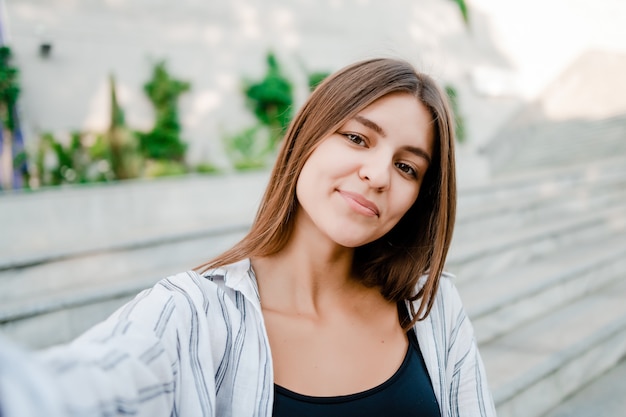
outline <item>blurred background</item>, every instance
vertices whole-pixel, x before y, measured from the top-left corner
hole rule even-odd
[[[621,0],[498,0],[388,0],[280,0],[215,2],[195,0],[0,0],[0,117],[2,121],[0,167],[0,331],[27,348],[40,348],[69,340],[106,316],[142,289],[172,273],[193,268],[236,242],[246,231],[254,215],[283,130],[315,85],[331,72],[357,60],[381,56],[403,58],[435,78],[446,91],[456,112],[459,207],[457,226],[448,263],[474,326],[500,416],[567,416],[626,415],[619,382],[626,376],[626,144],[626,5]]]

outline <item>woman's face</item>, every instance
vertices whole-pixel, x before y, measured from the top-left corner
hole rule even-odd
[[[338,245],[352,248],[364,245],[381,237],[394,227],[416,200],[433,152],[433,127],[430,113],[418,99],[409,94],[395,93],[379,99],[348,120],[335,132],[322,139],[305,164],[297,181],[296,192],[299,203],[296,227],[306,228],[305,232],[314,239],[328,239]]]

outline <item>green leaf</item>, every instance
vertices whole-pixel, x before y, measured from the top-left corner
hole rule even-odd
[[[467,5],[465,1],[466,0],[453,0],[457,5],[460,11],[462,16],[465,23],[465,24],[469,24],[469,18]]]

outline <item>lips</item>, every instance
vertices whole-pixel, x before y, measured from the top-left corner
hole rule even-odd
[[[374,216],[379,216],[380,212],[376,204],[357,193],[342,190],[338,190],[339,194],[344,198],[353,209],[365,215]]]

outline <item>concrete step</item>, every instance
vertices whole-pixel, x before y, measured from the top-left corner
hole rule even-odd
[[[617,361],[626,348],[626,315],[620,301],[626,291],[622,283],[626,266],[626,201],[624,194],[626,179],[626,160],[617,158],[607,163],[532,173],[494,181],[488,186],[460,190],[458,231],[450,256],[449,268],[459,276],[458,286],[476,330],[500,416],[539,416]],[[189,215],[188,229],[175,233],[185,212],[178,211],[176,217],[153,213],[150,222],[168,222],[152,235],[139,229],[129,230],[125,240],[107,240],[99,233],[91,243],[89,233],[78,236],[72,244],[51,252],[51,246],[41,253],[31,252],[30,258],[8,264],[0,272],[0,328],[12,339],[27,346],[38,348],[70,340],[108,315],[143,289],[170,274],[194,267],[230,246],[244,234],[253,210],[251,186],[233,185],[232,190],[247,193],[238,202],[246,206],[236,217],[227,217],[231,206],[212,201],[203,203],[212,214],[205,218],[193,210]],[[123,230],[117,227],[111,236],[121,237]],[[262,189],[262,179],[248,180]],[[89,222],[83,222],[81,227],[89,228]]]
[[[617,206],[596,212],[566,217],[561,220],[538,224],[521,230],[502,230],[495,235],[486,235],[478,234],[474,240],[466,239],[462,241],[454,241],[448,259],[447,268],[462,280],[470,280],[480,276],[489,275],[548,256],[554,250],[562,246],[575,246],[587,241],[597,241],[606,236],[622,233],[626,225],[626,201]]]
[[[52,294],[70,288],[74,291],[87,287],[100,289],[104,285],[108,286],[120,282],[129,283],[135,275],[141,275],[148,271],[158,271],[157,276],[163,276],[163,271],[183,265],[188,268],[217,253],[218,248],[224,249],[243,235],[248,228],[243,227],[231,229],[218,229],[204,235],[183,236],[175,240],[170,240],[100,252],[58,259],[54,262],[41,262],[28,268],[11,269],[0,272],[0,301],[4,305],[3,310],[7,311],[12,304],[11,300],[27,299],[40,301],[39,296],[48,297]],[[622,212],[622,206],[584,216],[577,222],[569,221],[554,225],[548,230],[542,225],[537,226],[536,230],[512,237],[507,234],[508,246],[515,249],[516,244],[525,250],[530,248],[525,242],[532,240],[534,244],[539,245],[538,233],[553,239],[561,232],[569,233],[559,238],[572,242],[581,228],[588,239],[595,226],[600,228],[593,237],[599,233],[605,236],[606,219],[610,217],[615,223],[616,213]],[[455,265],[472,262],[478,257],[482,261],[494,252],[501,256],[503,245],[503,238],[499,237],[481,245],[467,245],[465,254],[451,253],[451,270]],[[542,244],[541,249],[546,251],[546,245]]]
[[[575,187],[555,191],[521,199],[509,199],[505,201],[486,202],[483,206],[461,210],[458,216],[454,239],[460,241],[471,239],[478,233],[500,232],[504,230],[515,230],[542,222],[551,222],[567,216],[604,209],[626,200],[626,176],[597,183],[590,187],[585,184]]]
[[[620,363],[567,398],[561,403],[547,413],[542,417],[590,417],[607,416],[622,417],[626,416],[626,397],[624,394],[623,384],[626,379],[626,360],[623,359]]]
[[[6,271],[0,274],[0,322],[21,342],[32,347],[40,347],[68,340],[110,313],[117,304],[115,300],[125,300],[168,274],[192,268],[228,247],[244,235],[242,230],[239,234],[217,235],[206,238],[117,252],[111,252],[48,263],[18,270]],[[485,288],[495,292],[490,302],[476,302],[470,289],[468,309],[484,325],[478,339],[486,340],[500,334],[511,326],[531,318],[526,307],[540,300],[549,299],[558,291],[567,291],[570,299],[594,286],[588,283],[589,270],[603,261],[588,254],[587,258],[577,256],[578,263],[562,270],[553,265],[568,265],[568,251],[565,255],[553,256],[545,263],[552,263],[553,267],[537,266],[527,273],[535,277],[543,277],[543,281],[527,279],[525,289],[514,283],[491,285],[490,277],[478,280],[462,279],[460,283],[469,283],[466,288],[479,288],[479,295]],[[37,327],[32,326],[38,323],[37,316],[46,322],[55,318],[65,320],[50,328],[68,328],[45,337]],[[610,261],[620,257],[622,252],[609,250],[602,259]],[[79,315],[84,326],[76,325],[73,320],[66,321],[69,314]],[[516,299],[504,291],[508,287],[520,291],[520,296]],[[620,248],[625,247],[615,239],[605,244],[610,247]],[[593,283],[597,285],[613,276],[608,274]],[[554,302],[543,302],[542,307],[553,306]],[[503,322],[502,317],[516,318]],[[559,302],[567,298],[560,295]],[[548,286],[553,282],[557,289]]]
[[[148,246],[164,240],[179,240],[184,236],[202,235],[216,228],[227,228],[248,226],[252,220],[269,175],[266,171],[253,173],[212,176],[191,176],[164,178],[156,180],[132,180],[109,184],[95,184],[48,189],[35,192],[16,192],[3,194],[0,199],[0,262],[0,270],[25,266],[79,255],[139,246]]]
[[[551,163],[562,163],[581,162],[600,157],[612,156],[618,154],[624,154],[626,146],[626,135],[609,141],[595,142],[591,140],[588,142],[594,142],[595,146],[592,151],[589,150],[590,144],[583,143],[575,145],[569,145],[566,149],[561,149],[556,145],[551,145],[555,149],[545,148],[541,148],[518,153],[511,161],[507,169],[522,167],[536,166],[545,165]]]
[[[116,300],[125,299],[169,274],[194,267],[228,247],[243,235],[249,226],[244,222],[237,226],[223,214],[228,208],[215,203],[211,208],[216,215],[204,225],[214,228],[175,235],[166,235],[159,238],[143,235],[131,242],[121,242],[101,250],[87,244],[85,249],[47,254],[38,258],[31,254],[31,259],[17,267],[0,269],[0,323],[10,324],[22,342],[32,346],[61,342],[67,334],[76,335],[84,328],[61,322],[55,326],[71,326],[70,330],[55,332],[57,336],[44,341],[40,329],[17,330],[20,324],[26,329],[28,319],[36,324],[36,317],[64,317],[62,311],[71,311],[87,323],[91,313],[94,323],[111,312]],[[583,242],[598,242],[620,232],[614,226],[620,222],[619,214],[626,211],[617,202],[619,198],[601,193],[605,188],[609,191],[620,188],[623,180],[620,166],[607,164],[593,172],[602,172],[602,175],[582,175],[578,172],[560,171],[549,180],[567,185],[557,189],[556,196],[564,200],[572,193],[585,195],[579,184],[582,178],[585,191],[588,181],[593,181],[593,192],[601,195],[595,204],[605,207],[590,214],[584,211],[584,203],[570,208],[572,212],[584,212],[572,221],[570,212],[565,220],[553,221],[548,225],[538,223],[515,233],[504,228],[496,231],[496,237],[482,233],[480,241],[474,242],[467,237],[451,250],[449,267],[458,274],[460,282],[492,275],[518,265],[536,262],[563,247],[575,247]],[[511,187],[505,182],[499,182],[497,186],[509,195],[514,190],[532,195],[526,200],[509,198],[506,203],[493,204],[489,201],[484,203],[488,211],[495,207],[504,210],[514,210],[515,206],[511,201],[535,201],[529,210],[539,217],[547,209],[540,197],[530,194],[540,189],[546,178],[531,177],[510,180],[515,185]],[[260,179],[244,177],[248,184],[255,184]],[[239,213],[238,220],[246,216]],[[482,210],[476,209],[474,216]],[[483,232],[490,229],[483,226]]]
[[[587,162],[596,160],[616,154],[607,153],[608,149],[622,155],[626,154],[626,117],[622,115],[601,119],[585,119],[579,118],[564,120],[547,120],[543,114],[532,109],[528,115],[530,119],[534,119],[532,114],[541,115],[540,120],[524,120],[524,117],[512,121],[486,145],[482,149],[483,154],[489,159],[492,172],[499,174],[509,172],[520,172],[529,166],[554,166],[559,163]],[[537,158],[542,159],[541,163],[536,162]],[[545,156],[555,158],[546,160]]]
[[[510,269],[502,274],[497,274],[459,283],[459,290],[463,298],[465,307],[477,330],[476,336],[479,343],[484,343],[512,331],[517,327],[539,318],[564,305],[587,295],[623,278],[626,270],[626,234],[620,234],[611,239],[606,239],[593,245],[582,246],[578,248],[562,250],[543,260],[532,262],[522,267]]]
[[[46,262],[23,268],[0,271],[0,303],[3,311],[7,311],[9,306],[15,303],[22,303],[26,300],[35,300],[41,302],[40,298],[47,298],[54,294],[93,288],[100,289],[117,283],[128,284],[137,280],[144,282],[142,276],[153,273],[162,278],[164,273],[177,272],[181,270],[171,270],[182,265],[190,268],[208,259],[229,246],[240,238],[247,229],[241,229],[195,237],[179,241],[165,241],[155,245],[129,248],[113,251],[107,251],[66,258],[51,262]]]
[[[596,120],[569,120],[561,122],[547,122],[529,126],[519,131],[519,138],[525,140],[529,144],[541,146],[525,146],[520,149],[520,152],[535,152],[539,149],[567,150],[570,146],[577,147],[582,147],[591,145],[600,146],[620,138],[623,138],[626,133],[626,118],[622,117],[615,117],[615,118]]]
[[[558,123],[547,123],[530,126],[519,132],[517,139],[521,140],[525,143],[518,151],[516,155],[541,155],[546,151],[555,151],[552,153],[567,152],[573,149],[581,149],[586,148],[592,152],[606,146],[616,144],[626,136],[626,118],[622,117],[593,121],[570,120]]]
[[[622,180],[626,174],[626,155],[622,154],[598,161],[592,161],[566,166],[557,166],[543,167],[522,172],[512,172],[500,174],[483,184],[465,188],[459,192],[459,214],[464,211],[484,207],[486,202],[494,203],[526,198],[553,194],[559,191],[579,187],[582,183],[590,187],[597,184],[613,180],[618,181]]]
[[[620,150],[624,153],[624,139],[626,136],[626,123],[619,131],[609,132],[602,132],[598,134],[591,134],[587,136],[582,140],[562,142],[553,137],[545,135],[538,135],[528,139],[530,146],[524,146],[515,156],[512,161],[522,162],[526,157],[530,160],[541,160],[545,161],[550,156],[556,158],[568,157],[567,159],[574,157],[580,157],[592,155],[603,155],[609,150],[613,151]],[[564,137],[569,136],[565,133]]]
[[[136,247],[155,245],[162,241],[175,241],[210,234],[217,226],[226,229],[249,227],[266,181],[268,172],[216,177],[198,177],[163,179],[156,181],[129,181],[118,184],[70,187],[58,190],[46,190],[34,193],[18,193],[3,195],[0,201],[0,211],[5,214],[0,220],[0,229],[4,231],[0,236],[0,270],[24,267],[75,256]],[[581,181],[598,186],[626,177],[626,159],[623,164],[614,162],[588,166],[583,174],[576,170],[555,171],[547,176],[529,175],[460,190],[459,201],[460,224],[464,212],[492,206],[503,201],[522,201],[574,187]],[[220,195],[220,200],[229,202],[225,205],[213,199],[213,195]]]
[[[507,134],[512,135],[526,136],[530,141],[537,137],[546,136],[551,137],[555,142],[568,143],[574,143],[581,140],[586,140],[590,135],[603,137],[602,133],[612,132],[616,130],[622,132],[626,125],[626,117],[622,114],[608,117],[592,119],[572,118],[558,121],[543,118],[539,120],[530,121],[525,119],[521,124],[504,126]],[[537,140],[538,144],[544,142]]]
[[[135,289],[130,295],[131,291],[123,291],[119,294],[110,293],[108,298],[103,294],[93,298],[86,297],[73,300],[64,305],[49,309],[39,314],[25,316],[21,318],[0,323],[0,332],[11,340],[29,349],[39,349],[58,344],[69,342],[99,322],[103,321],[116,310],[134,297],[139,292]]]
[[[626,296],[626,281],[620,280],[617,284],[611,285],[586,296],[526,325],[518,328],[502,337],[481,345],[481,353],[484,359],[499,417],[540,417],[577,390],[614,366],[626,352],[626,305],[623,301]]]
[[[125,251],[107,252],[50,262],[27,268],[3,271],[0,277],[0,329],[14,340],[26,346],[38,348],[68,341],[111,314],[115,309],[140,291],[153,285],[159,280],[171,274],[191,269],[225,250],[241,238],[245,231],[223,234]]]
[[[506,167],[507,171],[516,170],[529,170],[537,167],[553,165],[555,164],[564,165],[583,162],[595,159],[600,159],[626,153],[626,135],[611,142],[604,142],[593,149],[593,151],[589,151],[588,146],[572,147],[561,151],[546,149],[540,154],[531,153],[523,154],[517,154]]]

